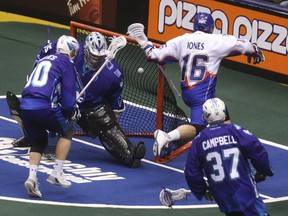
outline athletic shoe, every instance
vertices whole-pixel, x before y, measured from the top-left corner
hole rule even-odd
[[[168,145],[170,140],[169,139],[167,133],[161,130],[156,130],[154,133],[155,142],[154,143],[153,148],[153,152],[154,156],[160,156],[161,154],[161,152],[162,148]]]
[[[34,181],[33,179],[29,179],[29,178],[25,181],[24,185],[28,192],[28,195],[31,197],[41,198],[42,196],[42,195],[39,189],[39,183],[36,181],[38,180]]]
[[[55,172],[53,171],[49,176],[47,179],[47,183],[48,182],[52,184],[67,188],[71,186],[71,182],[66,180],[66,179],[63,172]]]
[[[11,143],[14,147],[29,147],[31,146],[28,140],[25,136],[23,136],[15,140]]]
[[[136,168],[140,167],[141,163],[141,159],[143,159],[146,153],[146,148],[144,142],[140,141],[135,148],[133,159],[132,163],[131,164],[131,168]]]
[[[50,146],[48,145],[45,149],[42,156],[43,156],[43,159],[52,160],[50,161],[55,161],[55,156],[56,158],[55,154],[56,148],[55,144],[54,146]]]

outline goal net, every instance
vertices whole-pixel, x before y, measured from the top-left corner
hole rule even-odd
[[[129,37],[124,35],[127,40],[127,45],[117,52],[115,59],[121,68],[124,75],[124,87],[122,95],[125,103],[125,111],[120,114],[118,121],[127,136],[134,136],[153,137],[154,130],[159,129],[168,132],[185,123],[189,123],[189,121],[183,110],[177,106],[176,98],[170,85],[167,79],[159,69],[156,63],[146,61],[144,52],[134,40]],[[105,30],[73,21],[70,22],[70,35],[75,37],[80,42],[84,43],[86,36],[92,31],[96,31],[101,33],[107,38],[113,36],[120,36],[121,34]],[[190,144],[184,141],[180,141],[172,144],[161,157],[155,158],[155,162],[164,163],[172,159],[178,154],[189,148]],[[138,73],[137,70],[141,67],[144,69],[144,73]],[[82,134],[80,127],[78,133],[78,134]],[[158,44],[153,44],[156,46],[161,46]]]

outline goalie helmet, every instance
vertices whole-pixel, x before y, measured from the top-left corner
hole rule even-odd
[[[203,105],[203,119],[205,120],[210,124],[220,123],[225,121],[226,115],[226,107],[224,102],[218,98],[213,98],[205,101],[205,102]]]
[[[211,14],[206,13],[202,12],[200,12],[196,14],[194,21],[194,31],[200,31],[208,33],[212,33],[214,28],[214,20]]]
[[[84,47],[84,58],[86,65],[87,63],[88,68],[92,70],[96,70],[99,64],[103,58],[106,54],[107,47],[107,43],[105,38],[101,33],[97,32],[92,32],[86,37]]]
[[[68,56],[72,61],[75,58],[79,49],[79,44],[77,40],[74,37],[70,36],[63,35],[58,39],[56,47],[56,52],[58,53],[62,53],[68,55]]]

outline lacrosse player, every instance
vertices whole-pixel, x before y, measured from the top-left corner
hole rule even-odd
[[[194,19],[194,33],[187,33],[170,40],[159,48],[154,48],[144,33],[144,26],[139,23],[130,24],[127,34],[136,40],[147,55],[147,61],[157,62],[160,66],[169,63],[178,62],[181,70],[181,82],[182,98],[185,104],[191,108],[190,116],[191,120],[190,125],[182,125],[168,133],[161,130],[154,131],[155,142],[153,148],[153,152],[155,156],[159,156],[163,147],[167,146],[169,142],[182,139],[184,140],[188,139],[191,140],[202,130],[206,127],[206,123],[202,120],[202,105],[208,99],[216,96],[216,91],[217,75],[221,60],[227,57],[244,54],[248,56],[248,63],[253,58],[253,63],[258,64],[265,60],[264,56],[256,44],[252,44],[248,40],[240,39],[230,35],[212,34],[214,27],[214,21],[211,14],[203,13],[197,13]],[[227,109],[225,123],[231,123]]]
[[[93,138],[99,137],[102,144],[109,153],[125,165],[132,168],[138,168],[141,164],[141,159],[146,155],[146,148],[143,142],[139,142],[137,145],[133,145],[129,139],[125,135],[117,120],[117,116],[126,109],[121,95],[124,85],[124,80],[122,71],[116,61],[112,59],[87,89],[83,97],[80,97],[79,104],[79,108],[81,112],[81,117],[77,122],[87,135]],[[105,38],[100,32],[91,32],[86,38],[84,44],[80,44],[78,55],[74,60],[79,75],[78,86],[79,92],[91,79],[97,70],[98,70],[105,60],[107,47],[107,43]],[[55,41],[44,46],[38,54],[36,59],[36,63],[45,56],[52,53],[55,53],[57,41]],[[25,143],[25,138],[21,138],[17,140],[23,147],[23,140]],[[18,145],[16,140],[13,145]]]
[[[221,211],[229,216],[235,216],[240,215],[247,216],[256,215],[260,216],[269,215],[265,206],[259,194],[256,183],[266,180],[266,176],[273,176],[274,174],[270,164],[268,154],[258,138],[247,130],[237,125],[231,124],[224,124],[226,116],[225,105],[223,101],[218,98],[213,98],[207,100],[203,105],[203,118],[209,125],[196,136],[188,153],[184,172],[188,186],[197,199],[201,200],[203,196],[209,200],[215,199]],[[204,179],[204,175],[207,179],[207,184]],[[255,170],[253,174],[252,165]]]
[[[37,173],[41,158],[44,150],[48,143],[48,135],[47,130],[60,134],[56,147],[56,154],[54,170],[47,179],[49,183],[65,187],[70,187],[72,183],[65,179],[63,172],[63,166],[70,149],[73,132],[73,126],[72,121],[75,121],[80,116],[80,112],[77,107],[76,100],[76,72],[73,61],[77,54],[79,47],[77,40],[70,36],[63,35],[59,39],[56,45],[56,53],[45,57],[38,61],[22,93],[22,99],[20,105],[20,112],[24,126],[26,131],[27,137],[31,145],[29,156],[29,176],[24,184],[28,192],[28,196],[40,198],[43,197],[38,186]]]

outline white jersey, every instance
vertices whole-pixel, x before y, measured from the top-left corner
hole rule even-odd
[[[175,62],[179,62],[181,73],[181,82],[182,98],[186,105],[191,108],[191,124],[206,125],[202,118],[202,106],[205,101],[210,98],[216,97],[216,87],[218,70],[222,59],[229,56],[232,56],[255,52],[253,45],[248,40],[238,39],[233,36],[217,34],[209,34],[197,31],[194,33],[187,33],[170,40],[165,44],[159,48],[151,49],[147,57],[147,61],[152,61],[161,64],[165,64]]]
[[[206,76],[216,76],[222,59],[229,56],[255,52],[253,46],[248,40],[238,39],[236,37],[229,35],[213,34],[209,34],[199,31],[193,33],[187,33],[170,40],[159,49],[153,49],[147,58],[160,63],[168,63],[178,61],[181,69],[182,75],[181,81],[185,83],[190,87],[202,81]]]

